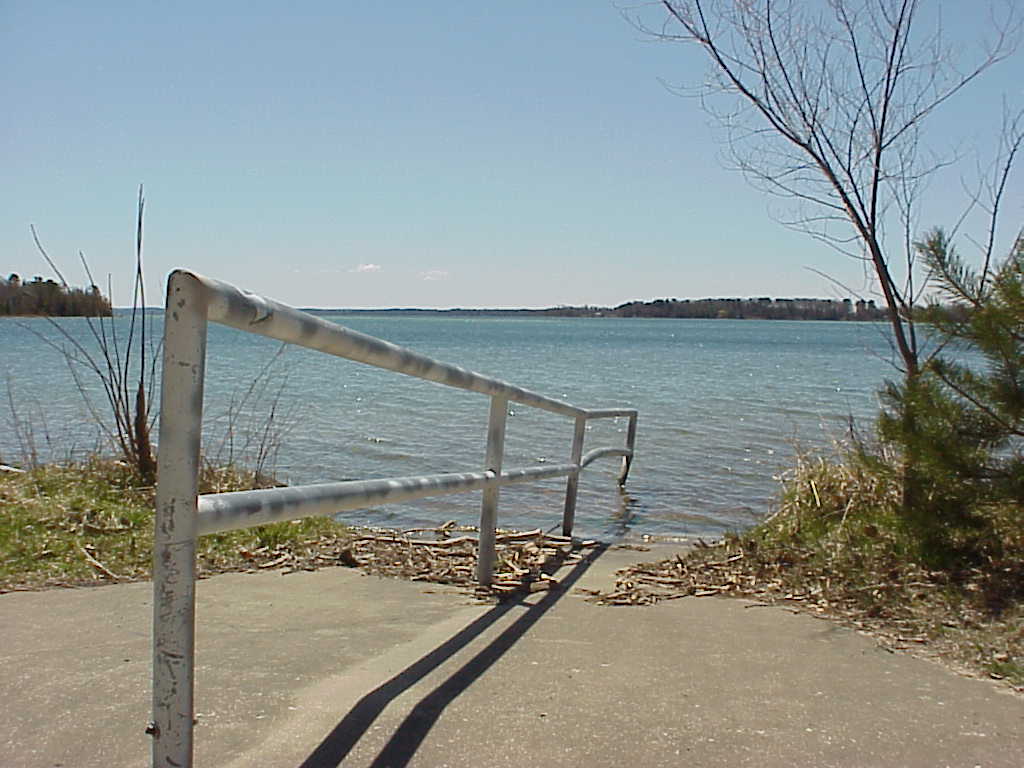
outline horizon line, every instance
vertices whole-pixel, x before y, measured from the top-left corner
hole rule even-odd
[[[757,302],[765,300],[775,301],[804,301],[842,303],[846,301],[874,303],[876,299],[807,297],[731,296],[706,296],[698,298],[673,298],[663,297],[648,299],[632,299],[613,305],[581,304],[562,304],[542,306],[494,307],[451,306],[447,307],[404,306],[344,307],[288,305],[301,311],[334,312],[391,312],[408,311],[431,312],[540,312],[554,310],[612,310],[632,304],[649,304],[659,302],[692,303],[706,301],[750,301]],[[165,307],[161,305],[148,305],[142,308],[145,311],[162,311]],[[112,309],[129,311],[133,308],[129,305],[113,305]]]

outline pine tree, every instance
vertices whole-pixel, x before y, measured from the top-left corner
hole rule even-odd
[[[941,228],[929,232],[916,246],[932,274],[932,281],[940,294],[918,316],[929,325],[941,350],[924,364],[918,376],[888,385],[882,394],[884,409],[878,421],[881,440],[897,447],[903,458],[903,514],[926,556],[943,559],[968,553],[973,537],[986,526],[986,510],[995,504],[1010,504],[1019,510],[1024,498],[1024,266],[1024,232],[1004,262],[975,270],[963,261]]]
[[[935,375],[962,405],[965,415],[976,427],[977,438],[988,454],[979,471],[982,479],[993,486],[993,491],[1018,501],[1024,501],[1024,445],[1021,441],[1024,436],[1024,230],[1020,233],[1007,259],[992,270],[986,264],[980,272],[967,266],[941,230],[934,230],[917,245],[947,303],[932,302],[924,316],[947,343],[979,354],[984,361],[983,371],[946,354],[935,357],[930,366]]]

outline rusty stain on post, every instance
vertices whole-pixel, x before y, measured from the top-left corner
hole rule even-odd
[[[177,271],[169,277],[164,336],[153,568],[154,603],[153,666],[152,761],[154,766],[191,766],[194,671],[195,551],[197,532],[197,500],[207,322],[206,291],[197,279]]]

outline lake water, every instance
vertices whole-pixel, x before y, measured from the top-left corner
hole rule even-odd
[[[627,488],[620,493],[615,481],[619,460],[600,460],[582,475],[576,529],[583,536],[711,536],[750,524],[770,511],[778,490],[777,475],[789,465],[795,446],[826,448],[843,433],[851,416],[867,429],[877,408],[876,392],[884,378],[895,376],[885,327],[876,324],[767,321],[625,319],[401,317],[324,313],[325,318],[417,351],[585,407],[634,407],[640,410],[636,455]],[[254,460],[271,409],[275,472],[290,484],[480,469],[485,451],[488,398],[291,347],[226,328],[212,325],[209,335],[204,449],[212,458]],[[103,445],[61,354],[43,343],[36,333],[61,343],[58,333],[46,320],[0,318],[0,367],[6,388],[0,422],[0,461],[21,462],[31,440],[41,459],[62,459]],[[572,435],[571,419],[513,404],[507,428],[505,468],[567,461]],[[453,519],[471,524],[479,514],[479,492],[351,513],[347,519],[367,524],[410,527]],[[499,523],[507,527],[552,527],[560,520],[564,479],[502,489]],[[623,443],[626,419],[592,423],[584,449]],[[84,319],[57,320],[70,337],[89,342]],[[95,398],[103,396],[94,376],[82,371],[80,382]],[[267,385],[245,394],[261,370]],[[127,320],[118,318],[123,343]],[[158,337],[162,318],[151,318]]]

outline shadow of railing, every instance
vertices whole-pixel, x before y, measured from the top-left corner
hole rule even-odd
[[[515,608],[528,605],[527,610],[489,643],[433,690],[417,702],[399,725],[371,764],[376,768],[407,765],[447,706],[469,687],[522,638],[529,629],[567,593],[581,576],[608,547],[602,544],[595,547],[561,579],[558,587],[548,590],[534,605],[527,602],[530,596],[504,602],[476,619],[445,642],[375,689],[363,696],[302,763],[300,768],[337,768],[359,742],[382,712],[397,698],[479,637],[482,633]],[[556,558],[545,570],[552,573],[562,565]]]

